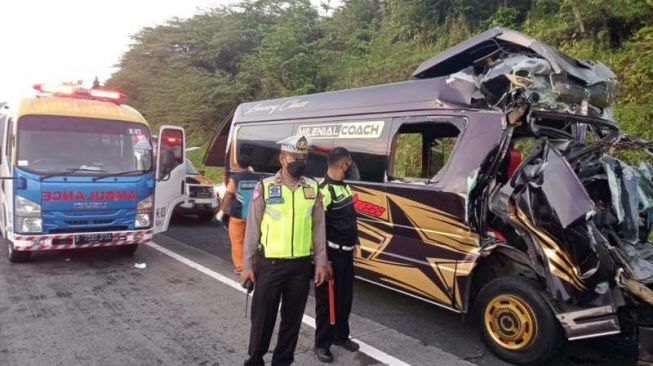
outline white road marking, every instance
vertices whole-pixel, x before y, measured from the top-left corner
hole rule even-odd
[[[197,270],[218,281],[242,293],[246,293],[246,290],[238,282],[189,259],[151,241],[146,244],[159,252],[160,252],[192,268]],[[364,353],[377,360],[388,365],[395,366],[410,366],[410,365],[360,340],[354,339],[360,346],[359,351]],[[304,314],[302,322],[312,328],[315,328],[315,319],[312,317]]]

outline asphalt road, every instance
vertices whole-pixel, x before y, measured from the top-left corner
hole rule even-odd
[[[472,321],[463,321],[459,315],[395,292],[372,285],[362,281],[357,281],[354,288],[355,294],[353,313],[398,331],[425,344],[436,347],[476,364],[486,366],[509,365],[495,357],[484,346]],[[636,364],[636,345],[620,336],[615,336],[590,340],[571,342],[551,365],[555,366],[586,365],[611,366]],[[227,232],[215,222],[209,223],[200,223],[192,216],[184,216],[175,219],[166,236],[170,237],[219,257],[229,262],[231,257]]]
[[[154,237],[156,245],[142,246],[133,257],[123,257],[110,248],[63,252],[38,253],[30,263],[12,264],[0,258],[0,365],[24,366],[47,365],[238,365],[245,359],[249,322],[244,316],[244,294],[228,285],[238,279],[232,272],[227,233],[215,223],[199,224],[192,216],[176,219],[168,234]],[[422,302],[357,280],[352,319],[352,335],[366,344],[366,352],[350,353],[334,347],[335,365],[360,366],[379,365],[379,352],[411,365],[506,365],[485,350],[472,324],[463,323],[459,316]],[[552,365],[634,365],[634,349],[620,337],[571,343]],[[296,365],[319,365],[312,353],[313,330],[309,319],[302,327],[296,354]],[[312,316],[314,304],[310,297],[306,315]],[[134,263],[146,263],[146,269],[135,269]]]

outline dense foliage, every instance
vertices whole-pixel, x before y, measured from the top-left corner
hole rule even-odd
[[[133,37],[134,43],[124,56],[108,84],[126,91],[129,103],[145,114],[154,125],[177,124],[187,128],[188,146],[206,146],[220,121],[239,103],[246,101],[361,86],[408,79],[417,65],[439,51],[489,27],[501,25],[523,31],[553,45],[574,56],[601,60],[617,72],[622,83],[616,116],[623,129],[632,134],[653,138],[649,124],[653,118],[653,0],[345,0],[335,10],[325,6],[315,9],[308,0],[245,0],[237,6],[215,8],[188,19],[173,19],[162,25],[144,29]],[[204,152],[190,153],[197,164]]]

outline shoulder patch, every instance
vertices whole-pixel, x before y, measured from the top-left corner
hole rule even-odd
[[[304,195],[306,199],[315,199],[316,197],[316,193],[314,188],[309,186],[307,187],[303,187],[303,189]]]

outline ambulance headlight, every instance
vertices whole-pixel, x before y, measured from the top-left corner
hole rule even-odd
[[[16,196],[15,202],[16,214],[16,231],[22,233],[37,233],[42,232],[41,206],[39,204],[20,196]]]
[[[39,218],[33,217],[17,217],[16,223],[17,231],[21,233],[38,233],[42,232],[42,218],[38,217]]]
[[[148,196],[148,197],[139,202],[137,205],[135,221],[135,228],[145,228],[151,226],[153,207],[153,196]]]
[[[136,216],[135,223],[135,227],[138,228],[145,228],[151,226],[151,214],[137,214]]]
[[[18,216],[31,217],[40,217],[41,213],[41,206],[38,204],[32,201],[20,196],[16,196],[15,206],[16,208],[16,213]]]

